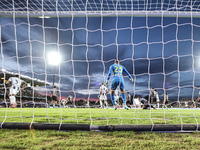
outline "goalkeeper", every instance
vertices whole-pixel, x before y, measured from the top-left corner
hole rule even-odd
[[[111,64],[108,75],[106,82],[106,87],[108,84],[108,80],[109,80],[112,73],[113,71],[114,75],[110,91],[111,96],[111,100],[114,106],[115,111],[117,108],[115,101],[115,99],[114,94],[117,87],[119,86],[122,94],[122,99],[124,104],[124,108],[128,110],[130,109],[126,106],[126,96],[125,92],[124,81],[122,73],[124,72],[128,75],[130,80],[133,82],[133,79],[129,73],[124,66],[120,65],[119,60],[115,60],[115,62],[112,66]]]

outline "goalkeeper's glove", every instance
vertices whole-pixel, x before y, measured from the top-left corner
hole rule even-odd
[[[105,85],[107,88],[108,84],[108,80],[107,79]]]
[[[130,79],[133,83],[133,78],[131,78]]]

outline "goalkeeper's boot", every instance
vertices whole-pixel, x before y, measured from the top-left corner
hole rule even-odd
[[[128,105],[125,105],[124,108],[125,109],[129,110],[130,109],[126,106]]]
[[[115,110],[117,110],[117,106],[115,104],[114,109]]]

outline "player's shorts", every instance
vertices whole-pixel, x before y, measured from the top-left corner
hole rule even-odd
[[[169,101],[166,101],[164,104],[167,105],[165,104],[169,104]]]
[[[159,103],[160,101],[161,100],[157,99],[156,102]]]
[[[153,103],[157,102],[156,98],[154,96],[153,101]]]
[[[147,109],[149,106],[149,104],[144,104],[143,109]]]
[[[11,87],[10,90],[10,95],[15,94],[15,95],[19,92],[20,88],[18,87]]]
[[[131,103],[131,101],[128,101],[125,103],[130,105]]]
[[[85,107],[90,107],[90,105],[88,104],[86,104]]]
[[[57,96],[52,96],[52,100],[57,101]]]
[[[112,81],[111,89],[116,90],[116,89],[119,85],[120,89],[125,89],[124,86],[124,79],[121,77],[115,76]]]
[[[100,97],[100,100],[107,100],[107,96],[102,94]]]

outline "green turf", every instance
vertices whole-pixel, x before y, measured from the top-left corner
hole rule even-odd
[[[185,149],[186,150],[199,149],[200,145],[199,137],[200,139],[200,133],[168,133],[146,132],[127,132],[123,131],[117,132],[90,132],[84,131],[86,132],[78,131],[64,132],[45,130],[47,131],[33,130],[16,130],[0,129],[0,149],[25,149],[40,150],[51,149],[56,150],[58,149],[63,150],[67,149],[76,150],[89,149],[93,150],[98,149],[126,150],[126,149],[130,150],[134,149],[141,150],[172,150],[170,149],[177,150],[181,150]]]
[[[14,108],[16,109],[8,108],[0,108],[0,122],[29,122],[46,123],[50,122],[51,123],[60,123],[62,120],[62,123],[80,123],[96,125],[105,125],[128,124],[152,124],[152,122],[155,124],[182,124],[180,123],[187,124],[193,124],[200,123],[200,110],[188,109],[175,109],[161,110],[163,109],[155,110],[151,110],[133,109],[129,110],[121,109],[116,110],[112,109],[80,108],[67,108],[69,109],[61,108],[33,108]]]
[[[143,149],[155,150],[159,149],[166,150],[174,149],[178,150],[187,149],[199,149],[200,145],[200,133],[169,133],[147,132],[128,132],[124,131],[104,132],[78,131],[65,132],[59,131],[47,130],[43,131],[39,130],[18,130],[0,129],[0,149],[39,149],[37,150],[46,149],[77,149],[117,149],[138,149],[145,150]],[[87,109],[81,108],[76,109],[72,108],[71,109],[33,108],[17,108],[13,109],[9,108],[8,109],[2,108],[0,110],[0,122],[4,121],[7,122],[43,122],[60,123],[61,121],[64,123],[92,123],[92,125],[123,124],[152,124],[150,117],[154,123],[181,124],[181,122],[187,124],[195,124],[200,121],[200,110],[181,109],[179,110],[175,109],[161,110],[148,110],[134,109],[128,110],[121,109],[116,111],[112,109]]]

